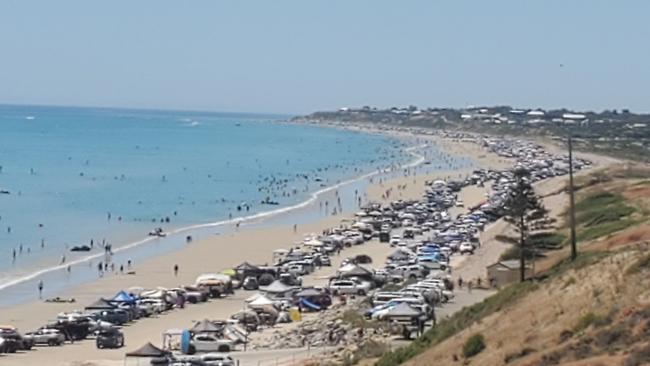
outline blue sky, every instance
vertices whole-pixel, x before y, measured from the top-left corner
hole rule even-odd
[[[648,1],[379,1],[310,1],[124,0],[100,1],[3,0],[0,4],[0,102],[254,112],[298,113],[369,104],[383,107],[395,105],[450,106],[505,104],[523,107],[565,107],[579,109],[629,108],[635,111],[650,111],[650,30]]]

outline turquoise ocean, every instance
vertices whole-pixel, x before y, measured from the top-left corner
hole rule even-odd
[[[214,234],[220,225],[230,227],[236,222],[257,225],[297,222],[318,218],[318,210],[295,214],[316,198],[315,194],[334,187],[355,196],[363,187],[363,178],[383,169],[405,165],[415,160],[406,141],[381,135],[329,128],[283,123],[290,116],[199,112],[0,105],[0,271],[0,305],[21,302],[34,295],[34,282],[47,278],[46,295],[58,294],[63,288],[96,278],[96,271],[84,263],[103,260],[103,243],[109,243],[115,252],[113,262],[124,263],[126,258],[138,261],[182,247],[187,234],[197,238]],[[470,161],[447,156],[431,147],[427,154],[445,162],[445,168],[467,166]],[[146,233],[160,226],[171,235],[163,241],[149,237]],[[67,266],[86,268],[87,275],[65,276]],[[71,247],[90,244],[92,239],[93,249],[89,252],[70,252]],[[353,200],[346,200],[345,212],[354,210]]]

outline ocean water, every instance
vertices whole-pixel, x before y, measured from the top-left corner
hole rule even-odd
[[[24,282],[80,262],[88,257],[102,258],[101,242],[110,243],[114,248],[140,246],[140,253],[128,252],[128,257],[145,258],[153,253],[146,251],[147,232],[161,226],[168,232],[185,233],[190,226],[197,230],[225,220],[247,217],[268,218],[288,208],[298,209],[314,197],[314,192],[382,169],[410,162],[415,158],[405,149],[407,142],[384,136],[311,126],[280,123],[286,116],[59,107],[0,106],[0,190],[8,192],[0,195],[0,291],[5,291],[4,300],[17,294]],[[68,250],[75,245],[90,244],[92,239],[94,248],[90,253],[73,253]],[[63,283],[47,287],[53,291],[63,288]],[[270,200],[274,205],[262,204]]]
[[[182,248],[188,234],[196,240],[247,227],[300,224],[338,213],[354,213],[369,184],[396,176],[470,167],[475,163],[468,158],[450,155],[431,144],[417,139],[285,123],[287,116],[85,108],[0,105],[0,191],[0,251],[0,307],[35,300],[37,282],[45,281],[44,297],[62,296],[65,289],[97,279],[96,263],[107,260],[100,243],[111,244],[114,254],[110,260],[118,266],[132,259],[135,263]],[[164,239],[148,236],[148,231],[161,226],[168,235]],[[92,239],[93,249],[89,252],[70,252],[73,246],[90,244]]]

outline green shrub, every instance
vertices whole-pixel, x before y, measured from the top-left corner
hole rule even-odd
[[[561,247],[564,242],[565,242],[566,238],[563,234],[555,232],[550,233],[546,232],[544,233],[539,233],[531,235],[528,241],[529,245],[536,248],[549,249],[556,249]]]
[[[637,223],[635,220],[629,219],[625,219],[616,221],[604,223],[597,226],[589,227],[579,231],[576,238],[580,241],[595,239],[604,237],[608,235],[625,229]]]
[[[521,250],[518,246],[513,246],[501,254],[500,259],[502,261],[506,260],[519,259]],[[528,248],[524,248],[524,255],[526,259],[531,259],[534,257],[534,253],[532,250]]]
[[[611,323],[611,318],[607,317],[608,316],[597,315],[591,312],[589,312],[581,316],[573,330],[575,334],[586,329],[590,326],[599,327]]]
[[[636,211],[633,207],[627,205],[624,198],[620,195],[609,192],[599,192],[586,197],[576,204],[576,221],[580,228],[577,236],[578,240],[589,240],[599,238],[624,229],[636,223],[636,222],[628,217]]]
[[[479,333],[473,335],[467,339],[463,346],[463,356],[466,358],[470,358],[478,354],[486,348],[485,343],[483,335]]]

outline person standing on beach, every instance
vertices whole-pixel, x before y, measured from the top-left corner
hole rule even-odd
[[[39,299],[42,299],[42,293],[44,285],[42,280],[40,280],[38,284]]]
[[[179,268],[178,264],[175,264],[173,269],[174,273],[174,276],[177,277],[179,269]]]

